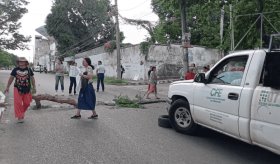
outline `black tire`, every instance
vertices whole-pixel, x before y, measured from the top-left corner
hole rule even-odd
[[[195,133],[197,130],[198,126],[193,120],[192,115],[189,109],[189,105],[187,101],[182,99],[179,99],[172,103],[172,104],[169,111],[169,117],[171,126],[178,132],[186,134],[195,134]]]
[[[161,115],[160,117],[159,115],[158,122],[158,126],[165,128],[172,128],[172,127],[170,123],[169,116],[167,115]]]

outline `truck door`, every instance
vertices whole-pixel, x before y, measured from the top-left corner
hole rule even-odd
[[[280,59],[280,52],[274,52],[270,53],[267,53],[263,76],[260,85],[256,87],[253,98],[252,103],[251,115],[250,134],[253,143],[266,148],[279,154],[280,154],[280,76],[279,78],[280,72],[280,67],[279,63]]]
[[[239,136],[238,126],[239,110],[240,97],[245,79],[245,75],[247,70],[246,67],[249,55],[243,55],[241,56],[236,56],[228,58],[221,62],[217,65],[211,71],[208,75],[206,84],[202,83],[195,83],[194,100],[194,119],[198,122],[207,126],[215,129],[220,130],[234,136]]]

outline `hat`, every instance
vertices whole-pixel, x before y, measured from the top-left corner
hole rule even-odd
[[[28,60],[24,57],[18,57],[17,62],[27,62],[27,64],[29,64]]]

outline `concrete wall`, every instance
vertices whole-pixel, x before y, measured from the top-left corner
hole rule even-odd
[[[149,54],[147,58],[145,72],[147,72],[149,68],[149,66],[157,66],[158,75],[160,79],[177,78],[179,75],[179,71],[182,67],[183,69],[183,64],[186,59],[186,55],[183,55],[183,51],[181,47],[181,45],[168,45],[170,46],[162,45],[154,45],[150,47]],[[207,65],[211,65],[217,62],[221,57],[221,56],[218,50],[213,49],[209,49],[202,47],[194,46],[193,48],[189,48],[188,50],[189,64],[194,63],[199,71],[201,69]],[[146,74],[144,79],[148,79]]]
[[[178,71],[183,67],[183,63],[184,59],[182,49],[179,45],[172,45],[168,46],[162,45],[152,45],[149,50],[149,54],[147,56],[140,53],[139,45],[136,45],[122,49],[121,50],[121,63],[125,69],[125,72],[123,76],[124,79],[137,80],[147,80],[147,73],[151,65],[152,66],[157,66],[158,74],[159,78],[163,79],[178,78],[179,76]],[[90,57],[94,66],[96,67],[99,60],[102,61],[106,68],[106,76],[113,77],[117,77],[117,55],[115,50],[113,53],[105,53],[103,47],[99,47],[99,48],[85,52],[75,55],[75,60],[78,66],[82,68],[82,63],[83,57]],[[207,65],[211,65],[217,62],[221,57],[218,50],[209,49],[201,47],[194,47],[189,49],[189,63],[195,63],[198,68],[202,68],[202,67]]]

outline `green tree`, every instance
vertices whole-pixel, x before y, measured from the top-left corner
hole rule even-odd
[[[232,4],[234,8],[233,14],[234,18],[235,44],[240,40],[249,29],[249,28],[256,20],[259,15],[255,15],[255,13],[263,12],[265,16],[263,27],[263,46],[267,45],[267,36],[278,31],[279,29],[275,30],[271,25],[277,28],[280,26],[280,20],[279,22],[280,12],[270,13],[266,13],[269,12],[278,11],[280,7],[280,1],[272,0],[230,0],[226,1],[229,3],[224,3],[225,7],[224,35],[222,44],[220,44],[220,23],[221,9],[222,5],[220,0],[187,0],[187,22],[191,35],[191,44],[205,46],[212,48],[220,48],[224,50],[229,50],[230,46],[230,19],[229,4]],[[158,25],[154,29],[154,37],[158,43],[163,43],[171,42],[174,43],[181,43],[181,24],[179,0],[152,0],[153,11],[159,16],[160,20]],[[252,49],[260,46],[260,28],[261,21],[259,20],[248,33],[248,34],[237,48],[238,49]],[[250,14],[246,16],[240,16],[238,15]],[[267,20],[269,20],[269,24]]]
[[[241,43],[236,49],[250,49],[260,47],[261,44],[266,47],[269,41],[268,37],[270,34],[277,33],[280,29],[280,23],[279,19],[280,17],[280,13],[274,11],[279,11],[280,5],[280,1],[271,0],[267,0],[262,2],[262,0],[246,1],[247,0],[238,1],[236,0],[232,3],[234,4],[235,22],[234,20],[236,44],[245,34],[249,29],[249,28],[257,19],[261,15],[256,15],[256,13],[262,12],[264,13],[263,30],[262,43],[260,34],[261,30],[261,23],[260,18],[248,33],[247,35]],[[276,31],[271,25],[271,24],[278,29]],[[251,13],[253,15],[247,15]],[[244,14],[246,16],[240,16]]]
[[[27,1],[23,0],[5,0],[0,3],[0,49],[9,49],[13,50],[20,49],[26,49],[27,47],[26,43],[30,41],[30,37],[25,37],[24,35],[20,34],[18,30],[21,26],[21,23],[17,22],[22,18],[22,16],[29,11],[24,7],[27,5]]]
[[[154,30],[154,34],[153,38],[159,43],[163,43],[172,42],[172,43],[180,41],[181,35],[180,11],[179,1],[177,0],[152,0],[152,3],[153,11],[158,15],[159,19],[159,23],[155,26]]]
[[[0,49],[0,67],[7,67],[11,66],[16,65],[16,61],[17,57],[16,56],[5,51],[1,51]]]
[[[55,0],[51,12],[48,16],[46,22],[46,28],[49,34],[55,38],[58,43],[58,51],[63,54],[72,51],[78,52],[87,50],[94,47],[98,46],[114,38],[114,33],[115,29],[114,23],[107,13],[110,8],[110,0],[88,0],[84,1],[80,0]]]

